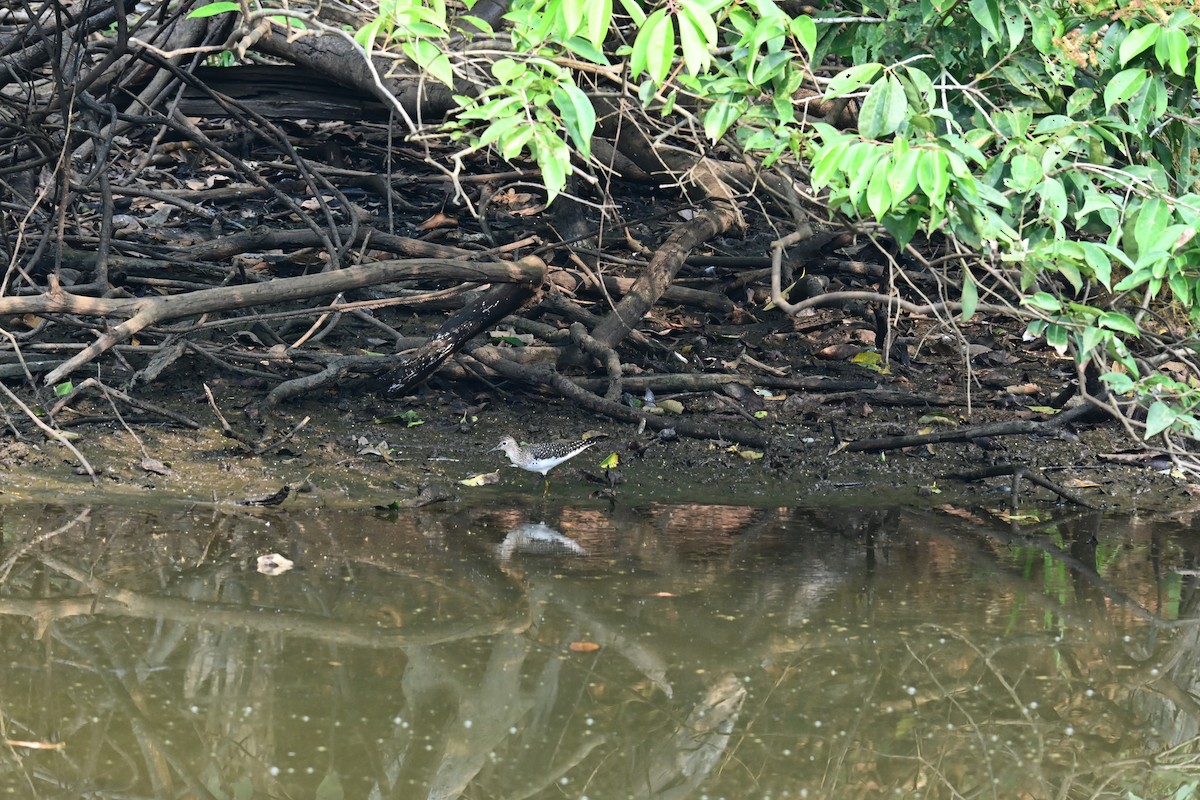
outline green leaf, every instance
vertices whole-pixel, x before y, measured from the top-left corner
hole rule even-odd
[[[354,35],[354,40],[366,50],[370,51],[373,43],[380,35],[384,27],[385,22],[382,16],[377,16],[374,20],[360,28]]]
[[[1134,239],[1137,245],[1139,253],[1139,264],[1142,259],[1141,255],[1170,245],[1163,241],[1163,232],[1171,221],[1172,211],[1165,201],[1157,197],[1153,197],[1141,204],[1137,212],[1134,227]]]
[[[933,82],[926,73],[919,69],[907,64],[900,76],[901,83],[905,84],[910,104],[926,110],[934,105],[936,98]]]
[[[1061,355],[1066,353],[1069,343],[1068,329],[1063,326],[1055,324],[1051,324],[1046,329],[1045,333],[1047,344],[1057,351]]]
[[[587,94],[573,84],[567,83],[556,87],[553,94],[555,104],[558,108],[568,133],[578,149],[585,157],[590,156],[590,145],[596,122],[596,113]]]
[[[911,241],[924,222],[929,224],[931,216],[922,209],[911,208],[901,216],[894,212],[887,215],[881,222],[899,247],[903,248]]]
[[[1040,310],[1052,313],[1056,313],[1062,311],[1062,304],[1057,298],[1046,292],[1039,292],[1023,299],[1024,303]]]
[[[406,43],[402,46],[402,51],[430,75],[449,88],[454,88],[454,79],[452,66],[447,55],[440,50],[435,44],[427,39],[419,39],[414,41]]]
[[[710,12],[699,3],[694,0],[678,0],[681,16],[687,17],[699,34],[704,43],[707,52],[708,48],[715,47],[718,41],[718,28]]]
[[[870,139],[876,139],[894,133],[907,118],[908,112],[908,101],[902,86],[894,76],[890,74],[885,79],[878,82],[870,89],[862,103],[859,115],[859,129],[863,136]]]
[[[610,62],[601,49],[586,39],[579,37],[573,37],[562,42],[562,45],[572,52],[593,63],[608,66]],[[612,0],[602,0],[602,2],[609,3]]]
[[[868,208],[873,216],[878,220],[882,219],[892,205],[892,195],[889,183],[889,176],[892,164],[890,156],[884,156],[871,172],[865,195]]]
[[[949,183],[949,165],[948,158],[945,152],[941,150],[923,149],[918,164],[918,184],[929,200],[931,207],[941,208],[945,203],[945,198]]]
[[[1077,345],[1078,351],[1081,357],[1087,357],[1107,339],[1111,336],[1111,332],[1095,327],[1086,327],[1079,333],[1079,341]]]
[[[867,152],[860,166],[850,174],[850,180],[847,190],[848,198],[853,205],[857,206],[873,175],[877,164],[884,157],[885,149],[868,145],[864,148]]]
[[[521,153],[532,138],[535,130],[532,126],[520,125],[515,128],[510,135],[500,137],[497,142],[501,157],[508,161],[512,161]]]
[[[1124,373],[1114,372],[1109,372],[1100,376],[1100,380],[1108,385],[1110,392],[1117,395],[1123,395],[1133,391],[1136,386],[1130,376]]]
[[[587,40],[599,51],[611,25],[613,8],[612,0],[591,0],[586,4],[585,21],[585,32]]]
[[[651,48],[658,29],[665,21],[669,27],[670,23],[666,18],[666,10],[660,8],[649,16],[641,26],[635,38],[630,58],[630,73],[632,78],[637,78],[648,69]]]
[[[1112,291],[1119,292],[1128,291],[1138,287],[1150,280],[1152,276],[1150,270],[1146,269],[1139,269],[1132,272],[1114,286]]]
[[[1156,45],[1156,57],[1160,63],[1168,67],[1178,76],[1186,75],[1189,58],[1190,41],[1186,33],[1178,28],[1165,28]]]
[[[961,316],[963,322],[969,321],[974,315],[978,305],[978,289],[972,275],[969,270],[964,270],[961,301],[962,305]]]
[[[1100,316],[1099,323],[1106,328],[1128,334],[1135,337],[1140,336],[1140,331],[1134,321],[1126,315],[1118,312],[1107,311]]]
[[[670,72],[675,56],[675,31],[672,19],[664,15],[653,28],[648,44],[647,61],[647,70],[650,76],[660,85],[665,82]]]
[[[66,381],[55,385],[53,389],[54,395],[57,397],[63,397],[74,391],[74,384],[70,381]]]
[[[1028,192],[1043,179],[1044,175],[1040,160],[1027,153],[1021,152],[1013,156],[1009,163],[1010,174],[1006,184],[1015,191],[1024,193]]]
[[[559,0],[559,8],[563,18],[563,29],[560,33],[562,38],[569,38],[577,33],[582,26],[586,10],[586,0]]]
[[[1110,289],[1111,275],[1111,262],[1103,247],[1093,242],[1082,242],[1081,246],[1083,250],[1084,258],[1094,277],[1105,289]]]
[[[1118,49],[1118,64],[1123,67],[1133,58],[1154,44],[1163,28],[1157,23],[1149,23],[1126,34]]]
[[[527,68],[525,64],[509,58],[500,58],[491,64],[491,71],[496,80],[503,84],[510,83],[526,72]]]
[[[224,13],[235,12],[239,10],[239,4],[236,2],[223,2],[213,2],[195,9],[188,14],[188,18],[204,18],[213,16]]]
[[[1061,181],[1056,178],[1047,178],[1042,184],[1040,209],[1041,213],[1055,222],[1060,223],[1065,219],[1067,212],[1067,200],[1064,187]]]
[[[738,100],[736,95],[726,95],[716,99],[704,113],[704,127],[706,136],[714,143],[722,137],[725,133],[741,116],[744,110],[744,100]]]
[[[273,15],[268,17],[270,21],[284,28],[291,27],[300,30],[307,30],[307,27],[303,19],[282,15]]]
[[[648,16],[638,0],[620,0],[622,7],[627,15],[628,15],[636,26],[643,28]]]
[[[889,184],[891,188],[893,197],[893,204],[897,205],[905,200],[916,190],[918,183],[918,167],[921,156],[921,150],[913,149],[894,156],[894,165],[889,177]],[[904,140],[898,140],[895,144],[900,144]]]
[[[985,36],[983,52],[986,54],[991,44],[1003,40],[1000,28],[1002,21],[1000,10],[995,0],[968,0],[968,10],[986,33],[990,34],[990,42]]]
[[[882,68],[881,64],[872,62],[855,65],[843,71],[830,80],[824,95],[826,99],[830,99],[854,92],[874,79]]]
[[[468,24],[475,28],[481,33],[488,35],[494,34],[494,32],[489,22],[477,16],[468,14],[464,14],[456,18],[456,24]]]
[[[679,39],[685,65],[689,73],[696,75],[700,74],[706,70],[710,62],[709,42],[706,38],[704,26],[693,16],[692,11],[685,5],[681,5],[680,13],[676,17],[679,28]],[[700,9],[700,16],[711,26],[713,21]]]
[[[1110,79],[1104,91],[1104,107],[1110,109],[1119,103],[1124,103],[1131,99],[1145,83],[1149,75],[1145,69],[1131,68],[1119,72]]]
[[[1192,283],[1183,273],[1172,271],[1168,279],[1168,285],[1177,302],[1181,304],[1186,308],[1190,308],[1193,306],[1192,299]]]
[[[403,423],[409,428],[425,424],[416,411],[411,408],[401,413],[388,415],[374,419],[377,424],[399,423]]]
[[[565,187],[570,168],[570,152],[564,142],[547,129],[539,126],[534,128],[533,149],[533,156],[542,173],[542,181],[547,191],[547,202],[551,202]]]
[[[851,151],[850,142],[846,138],[841,140],[823,145],[812,162],[810,179],[814,191],[819,191],[828,185],[836,173],[843,159]]]
[[[1066,111],[1068,116],[1073,117],[1080,116],[1083,111],[1088,108],[1095,99],[1096,93],[1093,89],[1086,87],[1082,87],[1074,90],[1068,99]]]
[[[817,34],[816,25],[810,17],[805,15],[799,15],[792,19],[789,27],[792,34],[806,54],[811,58],[816,49],[817,41]]]
[[[1156,401],[1148,408],[1144,438],[1148,439],[1170,428],[1177,419],[1177,411],[1162,401]]]

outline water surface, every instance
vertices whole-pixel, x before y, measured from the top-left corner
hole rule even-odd
[[[3,506],[0,598],[0,731],[10,744],[0,759],[0,787],[16,797],[384,798],[588,798],[1164,797],[1200,777],[1196,544],[1189,519],[1155,521],[1062,513],[1007,524],[975,509],[864,510],[722,506],[583,506],[498,498],[489,506],[451,505],[391,513],[213,507],[149,511],[115,507]],[[273,552],[295,561],[294,569],[273,576],[257,571],[258,557]]]

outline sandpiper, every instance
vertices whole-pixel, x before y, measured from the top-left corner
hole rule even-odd
[[[505,436],[492,451],[504,451],[513,465],[525,470],[542,474],[545,479],[550,470],[562,463],[578,455],[594,444],[594,441],[580,440],[565,442],[540,443],[521,446],[510,436]]]

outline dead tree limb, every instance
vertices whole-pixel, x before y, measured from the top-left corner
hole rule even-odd
[[[277,279],[261,284],[222,287],[176,295],[135,299],[112,299],[84,297],[67,293],[60,289],[37,296],[0,298],[0,314],[19,314],[71,313],[92,316],[124,316],[128,318],[46,375],[44,381],[51,386],[114,346],[150,326],[171,320],[213,312],[298,300],[399,280],[441,280],[530,283],[539,279],[540,270],[527,264],[503,262],[470,262],[441,259],[412,259],[400,261],[384,261],[320,274]]]
[[[1024,479],[1053,493],[1074,504],[1089,508],[1094,507],[1082,498],[1046,478],[1036,470],[1027,466],[1018,464],[1004,464],[956,473],[947,474],[941,477],[971,482],[996,477],[1011,477],[1011,501],[1013,509],[1020,506],[1020,482]]]
[[[1071,422],[1084,421],[1099,411],[1095,406],[1085,404],[1057,414],[1045,420],[1004,422],[915,435],[892,436],[851,442],[838,451],[859,452],[873,452],[919,446],[944,442],[969,441],[977,438],[1046,433],[1056,430]]]
[[[497,322],[521,307],[531,298],[544,279],[546,264],[536,257],[531,256],[518,262],[536,270],[540,267],[540,275],[534,281],[509,284],[494,287],[473,303],[448,319],[430,339],[410,357],[406,363],[391,373],[386,395],[394,397],[406,394],[429,377],[452,355],[460,350],[484,328]]]
[[[721,203],[699,213],[694,218],[678,227],[667,239],[655,254],[645,271],[635,282],[628,293],[596,327],[592,334],[596,341],[607,347],[615,347],[642,319],[647,312],[658,302],[692,250],[704,242],[728,230],[737,223],[740,216],[732,204]]]

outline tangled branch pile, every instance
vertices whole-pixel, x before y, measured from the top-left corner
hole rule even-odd
[[[466,8],[435,0],[252,6],[249,2],[84,2],[11,3],[0,18],[3,161],[3,376],[62,388],[84,366],[127,383],[151,382],[182,359],[271,383],[263,407],[354,377],[401,396],[434,374],[543,386],[599,413],[666,426],[625,403],[632,391],[720,387],[745,377],[715,373],[638,329],[661,303],[689,304],[724,320],[746,315],[800,315],[819,305],[867,318],[882,358],[907,359],[914,316],[952,336],[970,365],[969,320],[986,317],[1027,325],[1027,335],[1076,358],[1078,394],[1123,422],[1134,438],[1156,438],[1189,468],[1186,442],[1200,432],[1192,407],[1200,399],[1190,322],[1198,299],[1193,115],[1197,17],[1187,10],[1131,4],[1089,11],[995,0],[927,6],[882,2],[851,8],[682,0],[665,6],[573,0],[479,0]],[[399,320],[425,310],[454,313],[417,337],[401,333]],[[477,341],[506,318],[519,348]],[[710,272],[703,290],[678,281],[688,261]],[[762,444],[764,435],[750,427],[725,437]],[[710,435],[702,424],[675,423],[681,434]],[[602,381],[568,378],[597,369]]]

